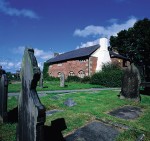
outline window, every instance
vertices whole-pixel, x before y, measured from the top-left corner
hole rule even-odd
[[[75,76],[75,73],[72,71],[70,71],[69,74],[69,76]]]
[[[78,73],[78,75],[80,78],[84,78],[85,74],[86,73],[82,70],[81,69]]]
[[[86,62],[86,59],[82,59],[80,60],[78,61],[80,62]]]
[[[52,74],[53,73],[49,72],[49,76],[52,76]]]
[[[58,72],[58,77],[62,76],[61,75],[61,72]]]

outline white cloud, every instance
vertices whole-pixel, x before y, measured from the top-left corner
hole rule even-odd
[[[6,14],[6,15],[13,16],[22,16],[27,17],[33,19],[39,19],[38,15],[34,12],[32,10],[24,9],[19,10],[19,9],[14,8],[10,7],[8,2],[5,1],[7,0],[0,0],[0,11]]]
[[[16,48],[14,48],[12,49],[14,54],[19,54],[20,56],[20,61],[16,60],[4,60],[0,59],[0,66],[2,66],[4,70],[5,69],[8,73],[8,71],[15,72],[17,71],[15,70],[20,70],[22,62],[23,53],[24,53],[25,46],[20,46]],[[41,71],[43,70],[43,66],[44,62],[52,57],[53,57],[53,53],[51,51],[47,51],[47,52],[43,50],[36,48],[34,50],[34,54],[36,58],[38,63],[38,67],[40,67]]]
[[[43,69],[43,62],[38,62],[38,66],[42,72]]]
[[[79,46],[76,47],[78,48],[76,49],[81,48],[87,47],[99,44],[99,39],[93,41],[89,41],[85,43],[81,43],[81,45]]]
[[[42,50],[35,48],[34,51],[35,56],[40,58],[44,60],[50,59],[53,55],[53,53],[49,51],[46,52]]]
[[[53,58],[53,53],[50,51],[45,51],[37,48],[33,48],[34,50],[34,55],[38,58],[46,61],[46,60],[51,58],[52,56]],[[16,48],[14,48],[12,49],[13,53],[18,54],[19,54],[23,55],[25,48],[25,46],[20,46]]]
[[[36,48],[32,48],[34,49],[34,54],[37,60],[38,64],[38,66],[39,66],[41,70],[43,70],[43,66],[44,62],[53,57],[53,53],[50,51],[45,51],[41,49]],[[12,62],[6,61],[2,61],[4,62],[0,62],[0,65],[4,66],[2,67],[6,69],[10,69],[17,70],[21,68],[21,61],[17,62],[18,61],[10,61]],[[20,46],[16,48],[11,49],[13,50],[11,51],[15,54],[17,54],[21,55],[20,58],[22,59],[23,54],[26,47],[24,46]]]
[[[11,62],[7,60],[3,61],[0,61],[0,64],[3,68],[4,69],[7,71],[11,70],[10,71],[12,70],[15,71],[20,69],[21,67],[21,62],[12,62],[11,60]]]
[[[98,26],[90,25],[86,27],[82,30],[81,29],[77,29],[74,31],[74,35],[82,37],[86,37],[91,35],[93,36],[98,35],[102,37],[106,37],[108,38],[113,35],[114,36],[116,36],[119,31],[130,28],[131,27],[132,27],[137,20],[137,19],[133,17],[131,18],[124,23],[120,24],[116,23],[117,19],[116,19],[112,22],[114,22],[112,25],[104,27],[105,26]]]

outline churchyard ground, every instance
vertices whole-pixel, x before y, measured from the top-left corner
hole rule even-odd
[[[113,90],[106,90],[104,91],[82,92],[71,93],[63,94],[58,94],[50,93],[43,97],[39,97],[43,105],[45,105],[47,111],[50,110],[56,109],[58,110],[62,110],[62,112],[58,112],[46,117],[46,125],[50,125],[51,121],[58,118],[65,118],[66,124],[67,124],[67,128],[64,132],[63,130],[63,135],[65,136],[71,133],[77,129],[87,124],[92,121],[97,120],[101,121],[108,122],[118,123],[130,127],[130,129],[126,130],[124,130],[120,129],[121,133],[117,139],[117,141],[135,141],[135,140],[139,135],[144,134],[145,136],[144,140],[149,141],[150,139],[150,101],[150,97],[142,95],[142,99],[141,103],[137,103],[129,100],[122,100],[117,97],[119,91]],[[126,120],[118,118],[115,117],[108,114],[111,111],[120,107],[122,107],[126,105],[131,105],[133,106],[140,107],[142,110],[141,116],[133,120]],[[0,140],[5,141],[15,141],[16,131],[16,124],[0,124]],[[10,110],[14,108],[17,104],[17,97],[11,96],[13,97],[8,97],[8,110]],[[73,99],[76,103],[76,105],[71,107],[66,107],[68,106],[64,105],[64,101],[69,98]]]

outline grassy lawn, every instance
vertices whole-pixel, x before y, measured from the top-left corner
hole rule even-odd
[[[37,86],[37,90],[39,91],[43,91],[56,90],[69,90],[80,89],[95,88],[100,88],[103,86],[98,85],[94,85],[86,83],[82,83],[72,82],[67,83],[67,82],[65,83],[66,87],[62,88],[61,86],[60,88],[60,82],[58,81],[46,81],[43,86],[45,87],[43,88],[39,88],[41,87]],[[11,83],[13,84],[9,84],[8,87],[8,92],[20,92],[21,88],[21,83]]]
[[[94,120],[98,120],[109,121],[116,123],[124,124],[131,127],[133,129],[131,130],[121,130],[121,133],[117,139],[117,141],[135,141],[137,137],[138,136],[143,133],[145,134],[145,141],[149,141],[150,139],[150,97],[148,96],[143,96],[142,94],[142,99],[141,103],[136,103],[132,101],[126,100],[121,100],[117,97],[118,93],[118,91],[108,90],[104,90],[106,91],[92,92],[85,92],[65,94],[60,95],[60,94],[47,94],[49,95],[40,98],[43,105],[44,104],[47,110],[57,109],[62,110],[64,111],[53,114],[52,116],[47,116],[46,119],[46,124],[49,125],[51,124],[51,121],[57,118],[65,118],[66,124],[67,124],[67,128],[64,132],[63,130],[63,135],[65,136],[88,123]],[[131,105],[141,107],[143,112],[141,116],[138,118],[134,120],[126,120],[117,118],[112,116],[108,114],[108,112],[114,109],[125,106],[126,105]],[[15,136],[16,124],[0,124],[0,140],[5,141],[15,141]],[[67,98],[71,98],[78,104],[73,107],[68,107],[63,104],[64,102]],[[8,101],[8,109],[12,109],[17,103],[17,101],[15,97],[11,97]],[[56,96],[57,95],[58,99],[56,100],[52,97]]]

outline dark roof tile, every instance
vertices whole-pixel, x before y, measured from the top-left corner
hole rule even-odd
[[[58,55],[57,56],[52,58],[47,61],[45,62],[49,64],[50,64],[54,63],[68,60],[77,58],[89,56],[94,52],[100,47],[99,45],[95,45],[93,46],[82,48],[81,48],[68,52]]]

